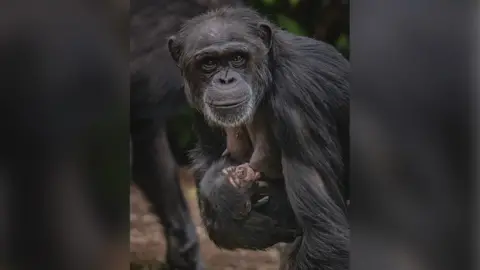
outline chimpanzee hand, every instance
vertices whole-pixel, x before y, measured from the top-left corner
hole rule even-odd
[[[243,220],[248,216],[252,209],[252,201],[255,207],[259,207],[268,202],[267,183],[263,181],[254,182],[260,179],[260,173],[256,172],[250,167],[248,163],[236,166],[229,166],[222,170],[220,178],[224,177],[231,185],[235,190],[231,188],[225,188],[225,195],[228,189],[229,197],[232,201],[230,205],[232,217],[237,220]]]
[[[228,180],[234,187],[243,189],[244,188],[251,188],[253,181],[257,180],[261,177],[260,173],[253,170],[248,163],[236,166],[231,166],[224,169],[221,171],[227,176]]]

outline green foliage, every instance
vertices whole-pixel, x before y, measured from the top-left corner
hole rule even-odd
[[[336,48],[340,50],[344,50],[349,48],[349,37],[345,34],[341,34],[339,38],[337,40],[335,44]]]
[[[263,5],[268,6],[272,6],[276,4],[281,1],[273,0],[262,0],[258,1],[253,1],[256,2],[261,2]],[[288,0],[289,4],[293,7],[297,6],[300,2],[302,0]]]
[[[302,0],[289,0],[289,2],[292,7],[296,7],[300,2]]]
[[[267,6],[271,6],[275,4],[276,0],[261,0],[264,5]]]
[[[277,24],[281,27],[290,32],[299,35],[307,36],[307,33],[298,22],[282,14],[278,14],[277,17]]]

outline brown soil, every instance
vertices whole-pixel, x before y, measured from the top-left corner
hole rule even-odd
[[[200,220],[193,183],[191,176],[186,169],[181,169],[181,182],[184,193],[189,203],[190,209],[195,223],[197,227],[197,232],[200,239],[201,253],[208,270],[269,270],[278,269],[279,263],[279,256],[277,250],[273,249],[264,252],[254,251],[240,250],[232,252],[219,249],[211,242],[205,232]],[[163,260],[165,252],[165,241],[163,235],[161,226],[158,222],[158,220],[149,210],[149,205],[139,190],[132,184],[130,197],[131,217],[130,249],[131,263],[137,265],[160,265]]]

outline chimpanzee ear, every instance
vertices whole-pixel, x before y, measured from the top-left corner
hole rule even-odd
[[[270,50],[272,46],[272,38],[273,32],[271,26],[265,23],[260,23],[258,26],[259,31],[260,29],[260,36],[262,39],[268,50]]]
[[[167,43],[170,54],[173,59],[177,64],[178,66],[181,53],[181,46],[175,36],[172,36],[168,38],[168,42]]]

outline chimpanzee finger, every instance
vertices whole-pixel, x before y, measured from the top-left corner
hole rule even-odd
[[[235,179],[237,178],[235,177],[230,176],[229,178],[228,176],[228,182],[229,180],[230,184],[236,188],[239,188],[239,186]]]

